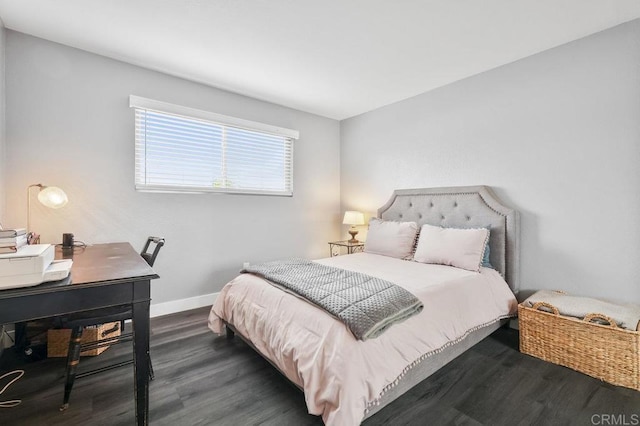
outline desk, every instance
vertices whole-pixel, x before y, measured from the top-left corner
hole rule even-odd
[[[13,323],[95,309],[128,304],[132,304],[133,326],[136,420],[138,425],[148,425],[149,389],[149,326],[150,280],[158,277],[151,268],[128,243],[110,243],[93,245],[71,251],[56,249],[56,259],[70,258],[74,261],[70,276],[67,279],[55,282],[45,283],[35,286],[0,291],[0,324]]]

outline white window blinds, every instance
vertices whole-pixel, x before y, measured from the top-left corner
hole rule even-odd
[[[210,192],[243,193],[292,196],[293,192],[293,139],[297,139],[299,132],[291,130],[137,97],[130,96],[130,106],[135,109],[135,185],[137,190],[181,192]]]

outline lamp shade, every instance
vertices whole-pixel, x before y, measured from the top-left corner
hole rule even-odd
[[[40,203],[47,207],[55,209],[60,208],[64,206],[68,203],[68,198],[65,192],[61,189],[53,186],[49,186],[45,187],[38,192],[38,199]]]
[[[356,211],[346,211],[344,216],[343,223],[343,224],[350,225],[364,225],[364,217],[363,213]]]

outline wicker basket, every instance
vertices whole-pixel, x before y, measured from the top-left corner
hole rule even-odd
[[[558,309],[546,302],[539,302],[528,308],[522,304],[518,306],[520,337],[520,351],[547,361],[568,367],[612,384],[640,390],[640,332],[619,328],[613,320],[603,314],[589,314],[583,320],[559,315]],[[593,319],[608,323],[608,325],[593,323]],[[545,307],[554,313],[539,310],[539,307]]]
[[[68,352],[69,343],[71,335],[71,329],[49,329],[47,333],[47,357],[66,357]],[[95,327],[90,327],[84,328],[81,338],[81,344],[119,336],[121,332],[119,322],[105,323]],[[81,352],[80,356],[96,356],[108,349],[108,346],[98,347],[99,348],[89,349]]]

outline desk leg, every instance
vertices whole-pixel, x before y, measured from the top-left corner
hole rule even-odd
[[[135,390],[136,412],[136,421],[138,426],[148,426],[149,408],[149,349],[150,327],[149,311],[150,301],[150,281],[141,281],[134,283],[134,303],[132,307],[133,326],[134,352]]]

